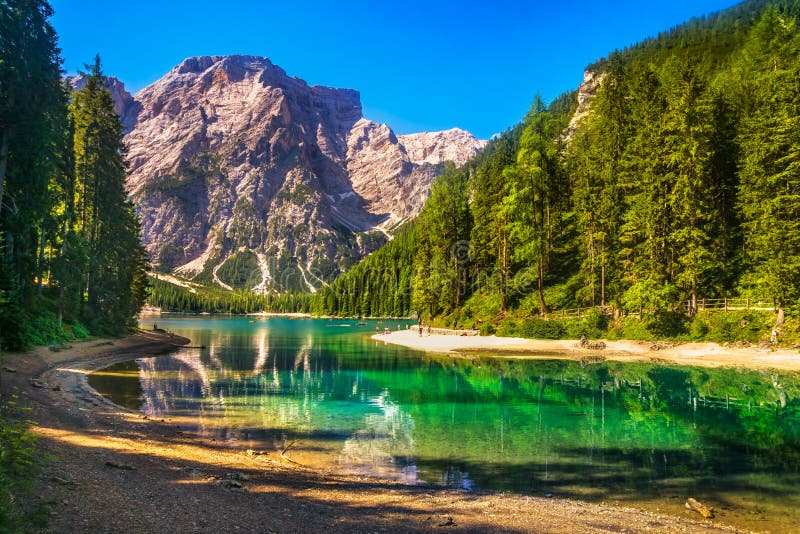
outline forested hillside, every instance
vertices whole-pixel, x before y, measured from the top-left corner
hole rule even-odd
[[[369,315],[418,313],[445,325],[501,324],[503,319],[545,315],[551,309],[601,305],[623,314],[627,312],[695,314],[700,299],[737,296],[766,299],[790,313],[800,309],[800,104],[800,37],[797,26],[800,1],[751,1],[706,18],[693,21],[603,59],[590,67],[602,80],[577,128],[565,134],[578,102],[572,92],[547,105],[538,97],[521,124],[491,142],[483,154],[460,169],[449,169],[436,182],[427,205],[403,240],[386,245],[322,293],[315,304],[319,312]]]
[[[56,36],[47,19],[53,14],[46,1],[0,2],[0,349],[18,349],[33,343],[47,343],[74,336],[86,335],[87,329],[98,334],[119,334],[131,327],[145,297],[144,254],[139,238],[139,224],[124,188],[126,174],[122,129],[97,58],[89,70],[86,87],[74,93],[62,82]]]
[[[311,293],[272,293],[260,294],[247,290],[232,291],[214,286],[204,286],[200,284],[193,284],[189,287],[182,287],[157,278],[149,278],[150,291],[147,303],[162,309],[166,312],[193,313],[219,313],[246,314],[264,311],[286,313],[309,312],[312,297]]]

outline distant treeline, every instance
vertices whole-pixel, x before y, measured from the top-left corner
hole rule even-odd
[[[85,87],[75,92],[63,81],[56,33],[48,21],[53,12],[45,0],[0,2],[0,349],[19,349],[32,343],[52,342],[85,331],[81,324],[98,334],[121,334],[134,325],[134,316],[146,297],[145,258],[139,235],[139,223],[125,190],[126,168],[122,129],[97,58],[88,68]]]
[[[312,295],[308,293],[267,294],[261,295],[248,290],[236,291],[231,291],[220,288],[203,286],[194,287],[190,290],[158,279],[150,278],[150,294],[147,302],[168,312],[193,313],[207,312],[212,313],[220,313],[243,314],[265,311],[284,313],[310,312]]]
[[[567,94],[547,105],[537,97],[523,123],[493,140],[477,158],[458,169],[450,167],[435,181],[431,196],[415,223],[317,295],[311,308],[316,312],[349,315],[408,315],[414,312],[442,323],[464,325],[543,315],[552,309],[603,306],[625,313],[695,313],[697,299],[739,295],[766,298],[793,314],[800,308],[800,140],[800,36],[797,25],[800,1],[749,2],[707,18],[696,20],[605,59],[594,65],[603,81],[573,132],[567,127],[577,108],[576,93]]]

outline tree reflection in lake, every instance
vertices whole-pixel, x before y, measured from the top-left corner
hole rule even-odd
[[[367,335],[376,325],[337,328],[334,321],[274,319],[253,325],[236,319],[166,322],[162,323],[206,349],[186,349],[169,356],[126,362],[91,377],[91,385],[117,401],[156,417],[181,419],[181,427],[244,447],[279,447],[299,438],[301,447],[327,450],[346,469],[392,477],[409,483],[422,481],[474,488],[536,493],[547,492],[597,499],[681,499],[690,496],[740,508],[758,503],[762,512],[799,519],[800,499],[800,382],[797,375],[612,362],[585,364],[570,361],[468,360],[426,355],[373,342]],[[132,404],[131,388],[139,388],[139,399]]]

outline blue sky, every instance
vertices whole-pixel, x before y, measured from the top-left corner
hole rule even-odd
[[[133,93],[158,79],[186,57],[200,55],[246,54],[267,56],[290,74],[313,84],[359,89],[366,118],[389,124],[398,134],[461,127],[484,139],[520,121],[538,91],[548,101],[581,83],[583,68],[600,57],[695,17],[734,5],[733,0],[621,0],[616,2],[565,0],[550,2],[498,0],[481,2],[473,1],[408,0],[404,2],[295,0],[279,2],[250,0],[205,1],[163,0],[110,1],[51,0],[56,13],[51,21],[59,35],[65,69],[72,74],[100,53],[107,74],[119,77]]]

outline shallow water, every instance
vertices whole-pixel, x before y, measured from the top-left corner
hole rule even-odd
[[[358,326],[356,321],[268,318],[160,317],[157,325],[189,338],[203,349],[180,349],[173,354],[118,364],[91,376],[90,385],[119,404],[155,417],[180,421],[182,428],[243,448],[281,448],[294,441],[292,457],[314,465],[335,463],[347,471],[375,474],[410,483],[432,483],[464,488],[576,497],[593,500],[620,501],[678,513],[689,495],[714,505],[721,516],[743,526],[784,530],[800,524],[800,378],[795,374],[608,362],[584,365],[569,361],[469,360],[425,354],[369,339],[375,328],[405,328],[405,322],[395,320]]]

